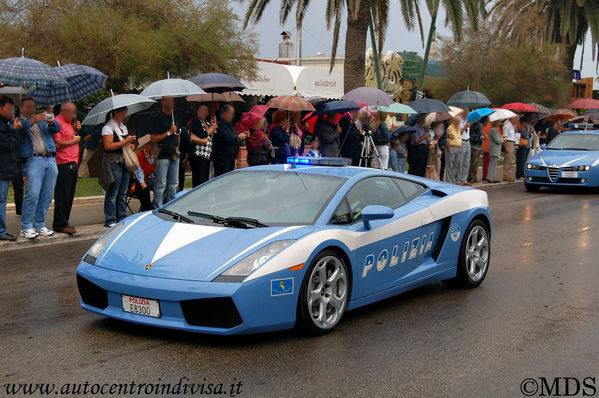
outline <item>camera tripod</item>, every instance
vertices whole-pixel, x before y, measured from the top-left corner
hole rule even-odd
[[[370,148],[372,147],[373,152],[376,157],[378,161],[379,166],[382,166],[382,161],[372,137],[372,133],[373,132],[369,131],[364,134],[364,139],[362,145],[361,153],[360,158],[359,167],[370,167],[370,163],[372,155]]]

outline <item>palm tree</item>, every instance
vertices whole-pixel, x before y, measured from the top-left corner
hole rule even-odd
[[[334,64],[338,46],[340,28],[343,12],[347,9],[347,29],[345,41],[344,87],[346,92],[356,87],[364,86],[364,75],[366,42],[371,11],[374,20],[378,38],[378,49],[381,50],[389,17],[389,0],[327,0],[325,11],[325,18],[328,29],[333,29],[333,42],[331,58],[331,70]],[[479,16],[484,14],[484,6],[485,0],[426,0],[426,4],[431,14],[435,16],[441,5],[445,6],[447,17],[447,23],[452,26],[456,39],[460,40],[465,9],[473,27],[477,29]],[[302,26],[306,10],[309,5],[310,0],[281,0],[280,13],[280,24],[285,23],[294,7],[296,8],[296,24],[299,31]],[[418,24],[423,42],[424,38],[419,0],[400,0],[404,20],[408,28],[412,29]],[[244,20],[244,30],[250,22],[258,22],[270,0],[250,0]]]
[[[524,41],[529,40],[540,43],[544,41],[561,44],[565,50],[564,64],[568,72],[564,79],[572,80],[570,72],[573,67],[576,50],[578,46],[584,44],[586,38],[590,31],[592,39],[593,58],[596,58],[599,47],[599,2],[595,0],[574,0],[570,1],[558,0],[543,0],[539,1],[525,0],[499,0],[490,12],[499,14],[499,26],[503,33],[518,41]]]

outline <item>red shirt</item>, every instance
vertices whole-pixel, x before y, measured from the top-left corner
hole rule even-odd
[[[56,155],[56,164],[65,164],[70,162],[74,162],[78,164],[79,160],[79,145],[76,144],[60,149],[57,148]],[[65,120],[62,114],[60,114],[54,119],[59,123],[61,127],[60,131],[53,136],[55,141],[68,141],[72,140],[75,134],[75,131],[72,125],[72,123]]]

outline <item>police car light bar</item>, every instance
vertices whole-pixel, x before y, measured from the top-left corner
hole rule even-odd
[[[565,127],[570,128],[578,130],[599,129],[599,123],[568,123]]]
[[[319,157],[321,158],[311,157],[302,156],[300,157],[288,157],[286,162],[290,164],[301,165],[307,165],[330,166],[345,166],[351,164],[351,159],[347,158]]]

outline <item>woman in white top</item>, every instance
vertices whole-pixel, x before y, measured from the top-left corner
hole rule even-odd
[[[104,205],[105,227],[111,227],[126,217],[126,196],[129,186],[130,172],[126,169],[123,157],[123,147],[132,144],[136,137],[128,134],[127,128],[123,123],[127,115],[127,108],[123,107],[112,111],[110,115],[111,117],[102,129],[102,140],[104,147],[104,153],[102,165],[102,174],[100,178],[100,183],[106,192]]]

